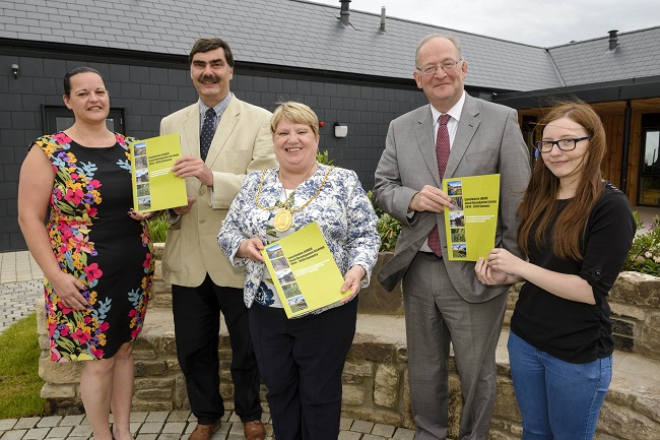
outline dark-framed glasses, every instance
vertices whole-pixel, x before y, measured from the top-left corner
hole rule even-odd
[[[577,147],[577,143],[581,141],[587,140],[591,138],[591,136],[586,136],[579,138],[567,138],[554,141],[544,140],[535,142],[535,147],[539,152],[543,153],[550,152],[555,144],[562,151],[569,151],[573,150]]]
[[[430,64],[415,68],[423,75],[431,75],[435,74],[438,68],[440,68],[446,73],[453,71],[462,60],[462,58],[458,60],[447,60],[439,64]]]

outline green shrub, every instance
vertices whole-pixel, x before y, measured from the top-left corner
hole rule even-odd
[[[634,214],[638,229],[638,233],[634,239],[630,250],[625,261],[623,270],[634,271],[660,277],[660,219],[656,215],[651,223],[646,229],[636,212]]]
[[[168,217],[165,211],[162,212],[147,220],[148,228],[153,242],[158,243],[165,243],[167,235],[167,231],[170,227],[170,223],[168,221]]]
[[[378,217],[377,229],[381,239],[381,243],[380,252],[394,251],[397,241],[401,231],[401,223],[396,219],[382,210],[374,203],[372,191],[368,191],[367,194]]]
[[[319,150],[316,155],[316,161],[321,164],[327,165],[331,165],[334,163],[334,159],[329,159],[329,154],[327,150],[325,150],[322,152]]]
[[[399,236],[401,231],[401,223],[396,219],[387,213],[383,213],[379,218],[378,223],[378,232],[381,238],[381,245],[380,250],[381,252],[394,251]]]

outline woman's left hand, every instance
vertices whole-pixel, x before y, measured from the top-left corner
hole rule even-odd
[[[480,257],[477,261],[475,265],[475,273],[477,277],[480,282],[486,285],[497,285],[506,284],[509,279],[509,276],[503,272],[498,271],[493,269],[483,257]]]
[[[497,271],[513,275],[519,275],[519,270],[526,262],[503,248],[495,248],[487,255],[487,265],[491,268]]]
[[[129,217],[133,219],[133,220],[140,221],[145,220],[151,218],[153,214],[152,212],[140,213],[139,213],[135,211],[131,208],[128,213]]]
[[[344,277],[344,282],[341,288],[341,293],[348,293],[350,290],[350,295],[346,296],[341,300],[341,304],[345,304],[347,302],[351,300],[356,296],[360,289],[360,283],[362,279],[366,273],[365,269],[359,265],[354,265],[347,271]]]

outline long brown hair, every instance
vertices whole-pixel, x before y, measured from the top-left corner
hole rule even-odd
[[[529,252],[528,239],[533,239],[537,246],[543,246],[545,230],[553,226],[552,243],[554,253],[561,258],[581,261],[583,257],[580,251],[580,242],[585,233],[589,216],[604,188],[601,164],[606,152],[606,140],[605,131],[599,117],[589,105],[583,102],[564,102],[552,108],[541,120],[538,128],[544,127],[553,121],[565,117],[570,119],[584,128],[590,137],[587,153],[582,158],[583,166],[575,195],[557,218],[554,227],[551,222],[559,207],[558,197],[560,181],[546,166],[541,158],[536,160],[530,182],[521,202],[518,213],[522,221],[518,233],[518,241],[521,248],[525,253]],[[531,229],[538,221],[538,227],[533,238],[529,237]]]

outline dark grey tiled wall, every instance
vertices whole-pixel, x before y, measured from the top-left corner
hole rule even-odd
[[[111,107],[124,110],[126,134],[142,138],[157,136],[161,118],[194,102],[197,96],[187,71],[180,68],[154,67],[104,63],[85,63],[56,59],[0,55],[0,251],[26,249],[25,244],[18,226],[16,201],[19,170],[30,142],[44,133],[42,105],[63,105],[61,97],[63,92],[62,79],[67,71],[80,65],[88,65],[98,70],[104,75],[111,98]],[[356,170],[366,190],[373,186],[373,174],[385,144],[385,139],[389,122],[396,117],[426,103],[424,95],[413,87],[389,88],[373,83],[348,84],[301,77],[274,77],[267,74],[237,69],[231,85],[232,91],[241,99],[273,111],[280,101],[291,100],[303,102],[311,106],[326,125],[321,130],[320,150],[327,149],[337,165]],[[348,124],[348,137],[341,139],[334,137],[334,122]],[[20,65],[19,79],[14,79],[10,67],[14,62]]]

